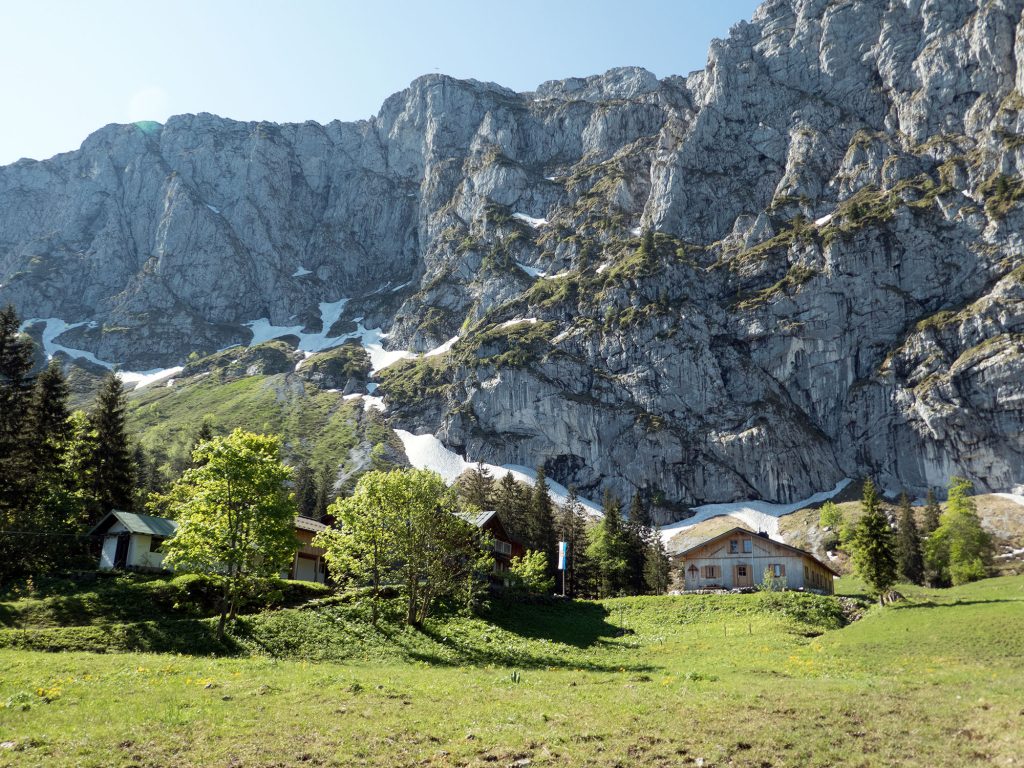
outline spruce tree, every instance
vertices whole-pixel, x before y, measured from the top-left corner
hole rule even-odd
[[[330,465],[324,464],[317,473],[316,492],[313,518],[323,520],[328,514],[328,509],[338,496],[335,490],[335,473]]]
[[[91,455],[91,493],[95,516],[99,517],[113,509],[128,509],[132,506],[134,488],[132,458],[126,427],[126,402],[124,390],[120,379],[113,373],[105,378],[97,395],[95,405],[89,417],[93,432],[93,443]]]
[[[854,528],[850,542],[855,570],[878,598],[881,605],[885,593],[896,581],[898,568],[893,531],[886,516],[881,508],[880,501],[873,481],[869,477],[864,484],[862,500],[863,515]]]
[[[648,556],[649,544],[652,538],[650,527],[650,515],[641,498],[640,493],[635,493],[631,501],[629,515],[624,527],[624,538],[627,549],[627,574],[628,590],[632,595],[646,592],[645,567]]]
[[[304,459],[298,464],[293,476],[293,492],[299,515],[308,518],[319,518],[317,511],[317,483],[314,471]]]
[[[550,496],[545,473],[543,466],[538,466],[535,482],[530,497],[527,525],[529,542],[528,548],[543,552],[548,562],[548,572],[554,574],[557,565],[556,556],[557,545],[554,528],[554,506]]]
[[[666,549],[660,535],[655,531],[653,536],[648,540],[643,572],[646,591],[653,594],[664,594],[668,589],[670,583],[671,565]]]
[[[470,506],[482,511],[489,510],[494,507],[494,492],[495,482],[488,468],[479,461],[474,468],[465,472],[459,480],[458,489],[460,499]]]
[[[922,535],[926,537],[931,535],[939,526],[941,511],[934,489],[929,488],[927,492],[924,513]]]
[[[897,553],[900,574],[903,579],[911,583],[921,585],[924,579],[924,564],[920,539],[909,497],[905,492],[901,494],[899,505],[900,510],[897,531]]]
[[[0,509],[14,509],[23,503],[28,483],[29,461],[24,447],[25,421],[30,408],[33,381],[31,375],[33,342],[19,331],[19,321],[13,307],[9,306],[0,312]]]
[[[567,552],[565,576],[565,594],[571,597],[578,595],[587,584],[589,564],[586,556],[587,540],[587,525],[586,516],[574,486],[570,486],[567,498],[559,513],[557,532],[559,540],[567,543]]]
[[[619,499],[610,491],[606,491],[603,500],[603,516],[600,523],[591,527],[588,533],[589,542],[587,550],[587,556],[593,568],[598,596],[605,597],[617,595],[623,591],[627,582],[628,558],[628,544],[626,540]]]
[[[528,545],[528,532],[527,509],[530,498],[529,490],[516,480],[511,473],[506,473],[497,484],[493,497],[494,508],[498,513],[503,525],[510,536],[523,544]]]

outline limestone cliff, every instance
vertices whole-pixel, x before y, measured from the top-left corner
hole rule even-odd
[[[93,322],[65,332],[61,343],[134,368],[170,365],[253,337],[245,323],[258,319],[324,334],[317,305],[348,297],[341,320],[389,330],[388,345],[420,353],[459,336],[444,353],[396,363],[377,374],[395,422],[439,434],[449,447],[491,463],[546,464],[553,477],[597,497],[606,485],[627,496],[642,492],[669,520],[690,504],[753,497],[787,502],[832,486],[842,477],[871,472],[886,486],[919,492],[958,471],[987,491],[1024,484],[1024,208],[1024,0],[771,0],[711,47],[705,70],[661,80],[635,67],[541,85],[532,94],[431,74],[388,99],[375,119],[350,125],[239,123],[207,115],[101,129],[76,152],[0,168],[0,302],[13,301],[23,316]]]

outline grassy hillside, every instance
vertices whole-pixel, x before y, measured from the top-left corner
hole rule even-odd
[[[872,611],[862,620],[840,629],[835,599],[793,595],[779,601],[760,595],[635,598],[544,606],[495,607],[485,618],[437,617],[420,633],[386,622],[376,631],[360,619],[361,606],[345,602],[248,616],[239,641],[246,656],[223,658],[143,654],[43,653],[0,649],[0,765],[167,766],[218,765],[357,765],[380,766],[526,765],[947,766],[1006,764],[1020,758],[1024,643],[1024,577],[1009,577],[945,591],[914,590],[906,605]]]
[[[180,461],[189,451],[202,424],[207,421],[219,435],[238,427],[258,432],[278,434],[283,437],[287,459],[304,459],[317,466],[327,465],[351,472],[379,465],[390,466],[401,461],[402,451],[401,443],[376,410],[366,411],[360,399],[345,399],[340,392],[319,389],[294,374],[247,375],[232,379],[220,370],[177,381],[172,386],[155,386],[132,394],[129,399],[129,429],[150,453],[164,454],[167,462]]]

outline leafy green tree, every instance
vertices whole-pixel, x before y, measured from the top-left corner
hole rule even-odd
[[[371,470],[360,478],[352,496],[337,500],[328,507],[328,514],[334,517],[340,527],[327,529],[316,536],[313,545],[325,548],[325,556],[332,573],[339,582],[365,583],[370,585],[371,620],[374,625],[378,623],[381,603],[380,592],[381,586],[396,575],[399,564],[396,560],[398,537],[403,520],[406,500],[406,485],[400,475]]]
[[[549,595],[554,591],[555,579],[549,574],[547,559],[543,552],[528,549],[523,556],[512,558],[509,568],[513,589],[529,595]]]
[[[94,516],[98,517],[114,509],[130,509],[134,494],[134,473],[131,448],[127,432],[126,419],[126,399],[122,383],[116,375],[112,373],[103,380],[94,407],[90,414],[93,437],[89,475],[91,483],[90,493],[94,508]]]
[[[829,500],[824,503],[820,509],[819,524],[821,528],[838,532],[843,522],[843,517],[842,512],[836,503]]]
[[[403,584],[406,598],[406,623],[418,627],[428,617],[439,600],[447,598],[471,607],[486,584],[486,575],[494,563],[486,538],[461,516],[456,492],[448,487],[437,473],[425,470],[400,469],[387,472],[371,471],[361,476],[353,496],[338,501],[329,508],[341,521],[341,530],[321,533],[315,541],[327,549],[332,572],[339,580],[370,584],[374,603],[379,603],[379,585],[397,580]]]
[[[919,585],[923,583],[925,567],[922,553],[921,542],[909,497],[905,492],[900,496],[897,530],[897,555],[899,566],[899,572],[902,578],[911,583]]]
[[[940,524],[927,541],[925,549],[928,568],[935,576],[940,585],[958,585],[984,578],[988,573],[992,560],[993,550],[991,537],[983,528],[972,496],[973,486],[971,482],[961,477],[953,477],[950,481],[946,510],[940,517]]]
[[[288,486],[292,471],[281,462],[279,437],[255,434],[236,429],[231,434],[204,442],[196,450],[196,466],[187,470],[171,489],[170,495],[175,502],[179,528],[175,536],[165,542],[166,562],[181,570],[223,574],[225,578],[217,636],[223,638],[227,620],[234,622],[239,605],[248,597],[259,579],[280,573],[292,561],[297,545],[294,522],[297,510]]]
[[[881,508],[880,500],[872,480],[868,478],[864,484],[862,500],[863,515],[853,529],[850,545],[854,567],[859,576],[865,581],[873,593],[877,595],[881,605],[884,594],[896,581],[898,568],[894,535],[888,520]]]
[[[606,491],[603,502],[603,516],[600,522],[590,528],[588,532],[589,542],[587,550],[587,556],[592,565],[595,577],[597,592],[603,598],[621,593],[627,585],[629,544],[627,539],[619,500],[612,492]]]

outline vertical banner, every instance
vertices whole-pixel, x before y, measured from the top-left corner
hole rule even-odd
[[[565,571],[566,569],[567,552],[568,548],[568,542],[564,541],[560,541],[558,544],[558,570]]]

